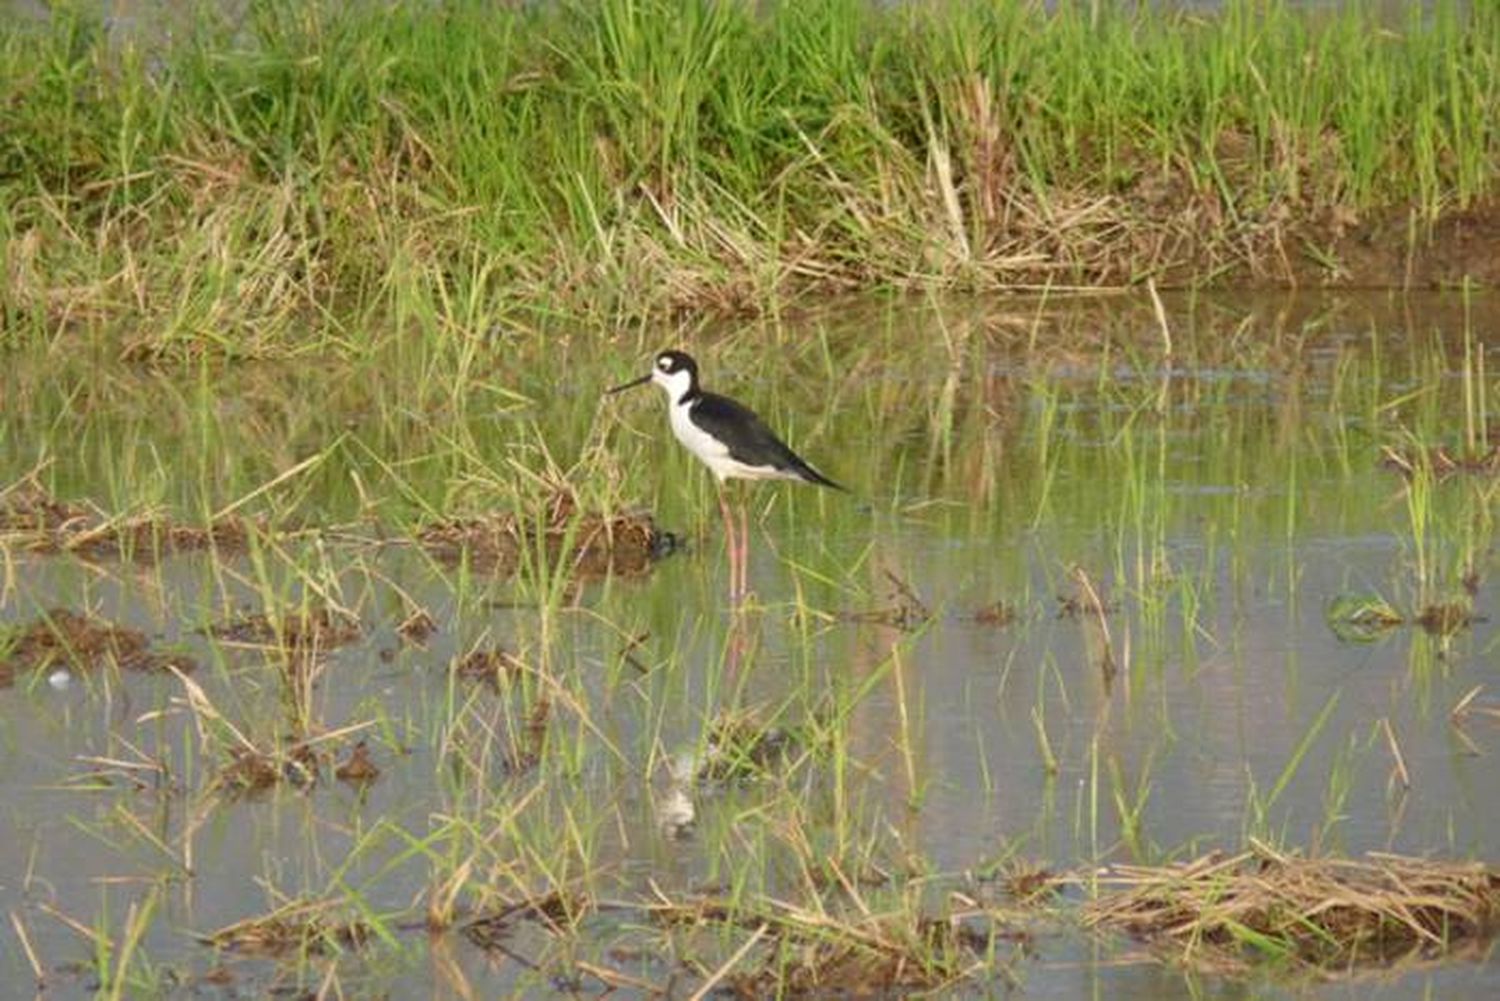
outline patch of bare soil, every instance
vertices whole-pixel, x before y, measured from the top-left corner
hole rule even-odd
[[[33,552],[48,554],[69,553],[93,559],[125,558],[147,560],[174,553],[210,550],[232,553],[244,552],[248,545],[250,526],[238,518],[224,518],[206,527],[182,525],[164,517],[109,519],[87,508],[55,499],[33,484],[23,483],[0,493],[0,542]]]
[[[65,609],[53,609],[29,624],[0,628],[0,686],[10,686],[18,673],[65,664],[80,671],[110,665],[126,670],[157,671],[173,668],[185,672],[192,671],[196,666],[192,660],[182,655],[153,652],[145,633]]]
[[[1330,243],[1336,268],[1330,269],[1308,255],[1301,256],[1299,272],[1305,284],[1330,284],[1345,287],[1384,287],[1421,288],[1456,287],[1466,282],[1489,287],[1500,287],[1500,201],[1488,200],[1468,208],[1448,212],[1430,224],[1413,222],[1411,209],[1393,208],[1369,214],[1345,227],[1330,227],[1328,219],[1312,219],[1298,226],[1300,239]]]
[[[1394,288],[1442,288],[1470,284],[1500,288],[1500,200],[1488,198],[1429,217],[1413,206],[1401,204],[1361,209],[1313,199],[1314,183],[1296,186],[1302,192],[1268,200],[1234,197],[1229,193],[1257,191],[1259,163],[1252,138],[1227,131],[1217,141],[1212,153],[1225,182],[1222,186],[1203,181],[1177,165],[1162,163],[1143,153],[1121,152],[1121,175],[1131,178],[1112,191],[1051,191],[1040,211],[1030,204],[1035,194],[1001,196],[993,214],[1004,220],[1006,208],[1031,208],[1029,225],[995,228],[1003,259],[1014,261],[999,282],[1036,284],[1068,273],[1079,284],[1126,285],[1154,273],[1159,286]],[[1305,151],[1296,172],[1309,182],[1324,168],[1320,157],[1338,157],[1335,150]]]
[[[509,513],[445,521],[428,527],[417,534],[417,543],[438,559],[451,564],[466,560],[476,570],[506,574],[516,572],[526,560],[541,552],[549,565],[565,565],[570,571],[586,578],[610,574],[632,576],[647,573],[664,539],[647,513],[629,513],[609,517],[577,513],[571,498],[561,497],[539,516],[528,518]]]

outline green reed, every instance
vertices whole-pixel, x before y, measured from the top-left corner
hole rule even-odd
[[[0,152],[0,221],[12,291],[2,306],[8,339],[53,340],[82,329],[118,349],[170,354],[289,355],[311,346],[351,353],[433,337],[448,343],[565,313],[610,321],[761,307],[801,282],[841,289],[931,282],[954,287],[1143,278],[1111,235],[1142,228],[1149,216],[1120,211],[1160,178],[1189,202],[1214,204],[1219,252],[1193,265],[1205,280],[1235,260],[1234,238],[1297,217],[1410,205],[1421,219],[1493,191],[1500,75],[1493,6],[1445,2],[1384,25],[1358,5],[1311,13],[1287,2],[1231,2],[1213,17],[1111,5],[957,4],[778,3],[754,8],[718,0],[609,0],[601,4],[395,6],[257,3],[237,19],[209,8],[124,37],[73,9],[0,27],[5,124]],[[1019,263],[1041,247],[1059,266],[1042,280]],[[1105,226],[1069,222],[1092,202]]]

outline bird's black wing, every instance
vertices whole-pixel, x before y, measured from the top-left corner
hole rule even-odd
[[[691,409],[691,420],[725,445],[731,458],[748,466],[772,468],[793,474],[806,481],[847,492],[846,488],[826,477],[794,453],[753,411],[733,400],[713,393],[701,393]]]

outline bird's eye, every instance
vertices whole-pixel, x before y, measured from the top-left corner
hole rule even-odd
[[[658,367],[663,370],[668,370],[671,366],[671,358],[663,357],[658,360]]]

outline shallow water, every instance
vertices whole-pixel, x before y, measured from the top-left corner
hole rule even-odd
[[[1169,299],[1171,358],[1147,301],[855,303],[692,339],[708,380],[760,408],[817,466],[854,488],[854,498],[778,485],[756,487],[751,608],[733,615],[712,491],[670,438],[656,391],[598,405],[597,392],[643,366],[653,347],[579,333],[478,363],[461,399],[425,382],[422,365],[241,366],[221,374],[84,366],[21,356],[4,376],[2,484],[34,469],[55,495],[118,511],[150,502],[189,517],[223,509],[314,453],[322,461],[237,508],[281,525],[331,526],[223,559],[191,553],[148,562],[94,561],[0,549],[0,619],[14,625],[61,606],[134,627],[199,662],[193,676],[220,719],[193,712],[179,677],[102,670],[22,673],[0,699],[0,908],[23,924],[55,998],[92,994],[100,966],[88,937],[55,914],[123,942],[132,909],[150,903],[133,990],[177,996],[255,996],[288,985],[441,996],[550,995],[572,958],[615,967],[662,985],[675,971],[634,917],[593,914],[566,948],[529,923],[512,930],[509,957],[418,930],[432,884],[467,852],[435,834],[453,816],[506,845],[512,872],[476,869],[494,904],[547,877],[611,899],[729,885],[779,897],[796,893],[800,843],[933,874],[933,895],[1010,856],[1059,869],[1190,857],[1259,838],[1302,853],[1387,851],[1493,861],[1500,853],[1500,723],[1494,678],[1494,473],[1404,477],[1380,464],[1383,448],[1418,462],[1437,444],[1464,456],[1483,436],[1500,303],[1458,296]],[[426,515],[483,509],[543,456],[580,479],[616,482],[686,544],[644,578],[571,584],[545,572],[502,581],[436,563],[399,539]],[[1500,964],[1466,961],[1346,984],[1200,978],[1148,961],[1139,946],[1047,929],[1013,971],[1030,997],[1496,996]],[[346,753],[340,728],[361,725],[382,776],[363,790],[331,779],[234,798],[212,790],[233,727],[254,744],[288,739],[296,719]],[[355,953],[297,963],[216,951],[194,939],[293,898],[348,899],[391,938]],[[350,608],[364,635],[329,654],[295,713],[281,658],[203,634],[214,622],[314,603]],[[751,705],[791,732],[819,734],[779,779],[674,786],[671,775],[724,710]],[[488,689],[449,670],[470,650],[502,646],[547,677],[547,736],[536,767],[505,765],[540,697],[534,683]],[[1431,605],[1460,604],[1480,618],[1444,636],[1411,624],[1357,630],[1332,621],[1351,599],[1378,595],[1409,619]],[[14,938],[0,954],[0,979],[18,997],[32,970]],[[425,644],[404,644],[394,627],[419,606],[438,624]],[[664,808],[693,808],[689,837],[665,829]],[[1086,579],[1111,612],[1074,612]],[[1015,613],[1006,625],[975,618],[997,601]],[[587,858],[592,871],[550,871],[560,858]],[[222,963],[227,986],[197,979]],[[963,989],[1004,995],[1000,980]],[[1467,716],[1450,714],[1479,685]],[[1049,774],[1038,731],[1058,762]]]

